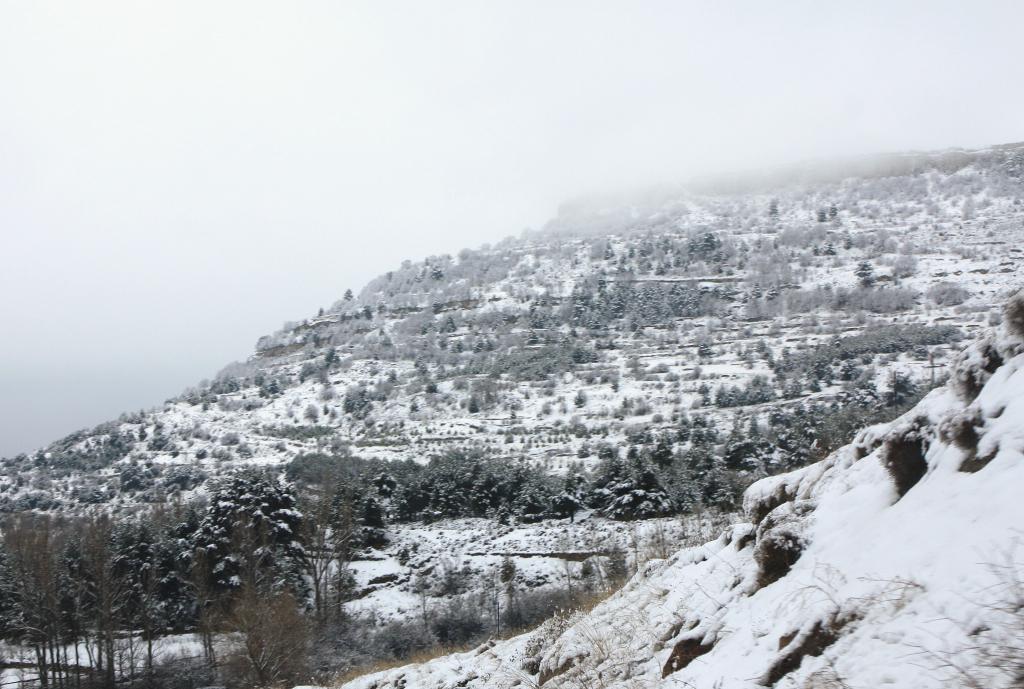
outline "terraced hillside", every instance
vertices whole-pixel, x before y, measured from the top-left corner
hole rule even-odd
[[[1006,324],[976,340],[956,358],[951,380],[898,419],[861,430],[852,442],[814,465],[754,483],[744,494],[745,520],[725,530],[718,539],[647,564],[620,591],[589,612],[559,615],[530,633],[503,640],[491,640],[471,650],[366,675],[341,686],[345,689],[448,688],[719,687],[723,689],[881,687],[1018,687],[1024,672],[1024,627],[1021,487],[1024,469],[1024,295],[1008,304]]]
[[[742,191],[673,191],[637,204],[571,204],[543,230],[458,254],[405,263],[317,314],[260,339],[254,356],[165,404],[70,436],[38,451],[2,462],[0,509],[11,511],[104,504],[115,509],[171,501],[202,491],[207,479],[239,465],[286,465],[301,457],[295,476],[323,455],[424,463],[433,455],[466,450],[567,475],[591,468],[613,448],[685,458],[698,445],[733,451],[731,501],[752,478],[805,463],[847,439],[841,409],[899,407],[943,376],[956,341],[997,321],[997,304],[1024,276],[1023,147],[891,157],[853,177],[751,180]],[[763,442],[739,448],[753,424]]]

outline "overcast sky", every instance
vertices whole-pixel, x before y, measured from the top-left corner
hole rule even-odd
[[[0,0],[0,455],[12,455],[131,410],[154,405],[251,352],[257,336],[307,316],[400,262],[497,240],[543,223],[564,199],[584,193],[678,180],[692,174],[843,154],[978,145],[1024,139],[1024,2],[568,2],[294,1],[192,2]]]

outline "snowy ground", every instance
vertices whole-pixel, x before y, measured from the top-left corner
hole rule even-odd
[[[0,642],[0,667],[0,678],[0,687],[19,686],[36,679],[34,650],[27,647]],[[176,660],[198,660],[203,658],[202,643],[195,634],[180,634],[161,637],[154,640],[154,665],[158,666]],[[120,637],[115,642],[119,674],[130,676],[130,668],[134,666],[136,674],[142,674],[146,666],[146,645],[143,639],[137,636],[132,638]],[[81,667],[91,667],[96,649],[83,642],[78,644],[77,651]],[[77,653],[73,645],[64,649],[72,662]]]
[[[629,570],[652,559],[664,557],[683,544],[701,541],[722,524],[722,516],[711,519],[691,516],[648,520],[632,523],[616,522],[583,512],[574,520],[552,520],[506,527],[488,519],[445,520],[430,524],[397,525],[388,530],[389,544],[384,549],[367,551],[352,563],[359,597],[345,607],[352,613],[370,613],[383,621],[418,616],[421,605],[441,605],[451,597],[428,590],[425,601],[419,593],[417,576],[430,574],[435,583],[445,570],[458,571],[465,579],[468,592],[479,592],[496,583],[499,569],[507,557],[516,570],[513,584],[518,591],[530,591],[604,586],[609,557],[617,552]]]

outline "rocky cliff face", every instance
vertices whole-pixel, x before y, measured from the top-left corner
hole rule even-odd
[[[812,466],[757,482],[744,493],[747,523],[733,525],[714,542],[680,551],[667,560],[651,562],[620,591],[588,613],[556,618],[529,634],[484,645],[472,651],[366,676],[345,685],[349,689],[661,687],[1018,687],[1024,676],[1024,500],[1024,294],[1009,301],[1003,323],[958,354],[950,381],[895,421],[862,429],[853,442]]]

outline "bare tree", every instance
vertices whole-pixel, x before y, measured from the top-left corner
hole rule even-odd
[[[306,621],[292,596],[284,591],[267,597],[250,588],[246,588],[236,598],[228,619],[228,629],[238,634],[238,642],[228,662],[233,676],[240,681],[240,686],[264,687],[299,679],[304,671],[308,651],[309,631]]]

